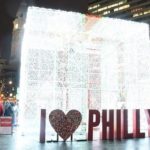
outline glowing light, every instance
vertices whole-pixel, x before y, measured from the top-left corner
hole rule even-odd
[[[9,83],[10,84],[14,83],[10,80]]]
[[[18,23],[16,23],[15,22],[14,29],[18,29],[19,27]]]
[[[48,9],[32,7],[29,7],[28,11],[22,47],[21,62],[20,98],[19,96],[21,111],[20,116],[20,120],[26,132],[33,126],[37,133],[39,125],[40,109],[42,108],[46,108],[48,113],[55,108],[64,110],[66,112],[71,109],[78,109],[83,115],[83,122],[87,122],[87,115],[88,109],[101,109],[132,108],[150,108],[149,98],[150,82],[150,63],[149,30],[148,25],[143,23],[137,23],[117,19],[89,17],[77,13]]]
[[[11,97],[14,95],[11,93],[8,95]]]

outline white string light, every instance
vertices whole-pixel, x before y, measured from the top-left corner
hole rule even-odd
[[[66,111],[73,109],[77,109],[81,111],[83,115],[83,121],[86,121],[88,109],[121,108],[118,102],[124,103],[125,107],[130,108],[141,108],[150,107],[149,98],[150,84],[150,46],[149,44],[148,25],[143,23],[137,23],[118,19],[89,17],[78,13],[33,7],[29,7],[27,17],[24,36],[22,45],[21,66],[20,97],[21,112],[22,122],[27,125],[31,126],[31,121],[36,127],[39,124],[40,108],[46,108],[48,113],[49,112],[57,107]]]

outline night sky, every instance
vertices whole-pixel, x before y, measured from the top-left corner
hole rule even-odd
[[[0,58],[7,59],[9,59],[10,55],[11,43],[12,35],[13,23],[14,18],[15,20],[16,13],[22,0],[0,0]],[[33,1],[34,1],[34,5],[41,7],[52,8],[65,10],[70,11],[80,12],[83,13],[87,13],[88,2],[87,0],[26,0],[26,1],[28,4],[29,5],[33,4]]]

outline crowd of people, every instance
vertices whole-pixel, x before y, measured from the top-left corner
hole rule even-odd
[[[3,116],[7,116],[12,117],[12,123],[13,125],[17,125],[18,111],[18,106],[16,102],[12,102],[12,101],[7,100],[3,102],[1,100],[0,105],[0,117]]]

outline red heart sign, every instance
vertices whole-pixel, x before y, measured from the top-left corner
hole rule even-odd
[[[55,130],[59,136],[63,138],[63,140],[67,140],[69,137],[70,136],[73,134],[80,124],[81,120],[82,120],[82,116],[80,112],[76,110],[70,110],[67,114],[66,116],[63,111],[58,109],[57,109],[55,110],[54,110],[50,113],[49,118],[50,123]]]

